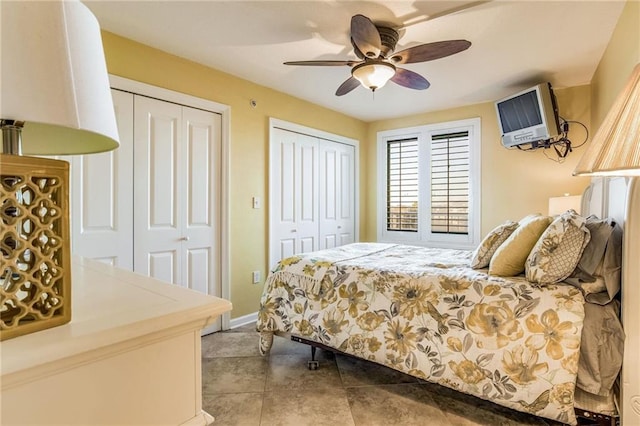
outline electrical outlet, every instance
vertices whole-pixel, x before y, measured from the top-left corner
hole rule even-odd
[[[252,275],[253,279],[253,284],[256,284],[260,283],[261,279],[261,276],[260,271],[253,271]]]

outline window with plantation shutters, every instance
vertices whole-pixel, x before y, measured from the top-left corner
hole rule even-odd
[[[431,205],[430,209],[431,217],[431,232],[445,234],[469,234],[469,199],[470,195],[469,174],[470,159],[469,142],[469,132],[458,132],[431,136],[431,185],[430,189]]]
[[[388,231],[399,231],[418,232],[418,142],[416,137],[411,139],[393,140],[387,141],[387,190],[386,219]]]
[[[378,133],[378,180],[377,184],[378,226],[378,241],[467,249],[474,248],[480,241],[480,119],[463,120],[388,131]]]

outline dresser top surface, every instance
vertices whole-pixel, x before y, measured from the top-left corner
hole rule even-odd
[[[85,258],[74,257],[72,264],[72,320],[67,324],[0,342],[0,369],[3,379],[11,375],[93,351],[124,344],[154,334],[173,333],[177,330],[199,330],[212,322],[223,313],[231,310],[231,303],[226,300],[204,294]]]

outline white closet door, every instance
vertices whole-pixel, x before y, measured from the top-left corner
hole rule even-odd
[[[322,140],[320,144],[320,163],[319,172],[320,184],[319,189],[320,205],[319,249],[325,249],[355,242],[355,150],[353,146],[340,143]]]
[[[182,239],[181,226],[184,206],[179,200],[185,189],[181,184],[179,176],[184,172],[180,157],[181,137],[181,124],[182,106],[136,95],[134,102],[135,113],[134,122],[134,150],[135,164],[134,177],[135,181],[134,196],[134,271],[179,285],[182,275],[180,253]]]
[[[184,107],[182,116],[183,134],[183,171],[184,183],[180,184],[182,197],[180,204],[184,209],[184,225],[182,231],[182,285],[205,294],[220,296],[220,274],[218,258],[220,260],[220,229],[219,225],[221,172],[221,119],[220,115],[195,109]]]
[[[276,262],[283,258],[299,253],[318,250],[318,139],[309,136],[276,128],[272,132],[270,175],[270,223],[270,267],[274,266]]]
[[[115,151],[71,157],[71,168],[72,246],[74,254],[96,259],[129,270],[133,270],[133,94],[112,90],[112,94],[120,139],[120,146]]]

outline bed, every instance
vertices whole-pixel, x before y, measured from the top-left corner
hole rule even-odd
[[[261,353],[268,354],[274,334],[291,336],[295,340],[338,351],[387,366],[411,375],[521,411],[569,424],[576,424],[576,407],[609,417],[614,414],[615,379],[622,363],[621,328],[618,320],[619,294],[609,294],[607,303],[595,305],[584,302],[593,296],[580,287],[563,282],[531,285],[529,276],[498,276],[489,274],[487,268],[473,269],[469,266],[477,256],[477,252],[374,243],[358,243],[318,252],[298,255],[280,261],[265,282],[257,323]],[[583,211],[602,217],[613,216],[620,225],[624,224],[626,190],[630,193],[628,205],[633,205],[638,190],[623,179],[595,180],[583,196]],[[623,369],[622,392],[637,380]],[[620,360],[612,361],[601,354],[603,347],[617,353]],[[633,248],[626,245],[624,255],[628,256]],[[630,279],[625,269],[623,277]]]

